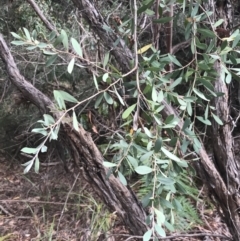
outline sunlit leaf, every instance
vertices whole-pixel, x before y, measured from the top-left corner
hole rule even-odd
[[[10,33],[14,36],[12,37],[19,39],[24,39],[22,37],[17,34],[13,32]]]
[[[109,77],[109,73],[104,73],[103,77],[102,75],[102,79],[105,83],[106,82],[108,77]]]
[[[82,56],[83,58],[82,49],[80,45],[76,39],[72,38],[71,37],[71,42],[74,50],[81,58]]]
[[[35,162],[34,169],[37,174],[39,171],[40,164],[38,156],[35,160]]]
[[[68,65],[67,70],[70,75],[72,73],[75,61],[75,58],[72,58]]]
[[[29,29],[27,29],[23,27],[24,32],[26,37],[29,41],[32,41],[31,38],[30,34],[28,30]]]
[[[152,230],[148,230],[143,236],[143,241],[149,241],[152,235]]]
[[[109,162],[104,161],[103,164],[105,167],[113,167],[117,166],[117,164]]]
[[[22,152],[29,154],[36,154],[38,150],[37,148],[33,148],[25,147],[21,149],[21,153]]]
[[[129,107],[123,112],[122,117],[124,119],[126,119],[132,112],[135,108],[136,106],[136,104],[133,104],[133,105]]]
[[[105,68],[109,60],[109,56],[110,54],[111,53],[107,52],[104,57],[103,66],[103,68]]]
[[[113,100],[112,97],[108,94],[109,93],[105,91],[104,93],[104,97],[107,103],[111,105],[113,104]]]
[[[74,129],[78,132],[79,130],[78,122],[75,111],[73,111],[73,118],[72,116],[73,120],[73,125]]]
[[[33,128],[31,132],[36,133],[42,134],[43,136],[47,136],[48,132],[43,128],[34,128],[34,130]]]
[[[147,166],[139,166],[135,168],[135,170],[138,174],[143,175],[150,173],[154,170],[153,169]]]
[[[152,44],[147,44],[149,45],[146,45],[137,51],[138,54],[142,54],[152,47]]]

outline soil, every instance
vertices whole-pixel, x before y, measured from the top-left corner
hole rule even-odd
[[[53,240],[58,241],[72,240],[70,241],[111,241],[130,240],[129,234],[127,230],[118,219],[115,213],[109,212],[107,208],[95,194],[89,185],[83,179],[79,174],[74,177],[66,172],[61,164],[40,167],[39,175],[32,170],[26,175],[23,174],[23,167],[18,162],[10,163],[4,158],[0,156],[0,241],[22,240],[27,241]],[[182,237],[178,232],[170,235],[179,235],[179,237],[170,240],[203,240],[207,241],[214,240],[225,240],[215,237],[206,236],[192,237],[194,234],[207,233],[230,236],[226,226],[216,211],[212,206],[208,208],[204,205],[197,205],[203,224],[193,227],[188,237]],[[200,193],[202,199],[207,198],[207,192],[203,189]],[[133,236],[131,240],[143,240]]]

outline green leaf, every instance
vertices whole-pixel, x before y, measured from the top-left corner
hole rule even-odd
[[[165,221],[165,215],[159,210],[155,208],[154,207],[154,211],[156,215],[157,221],[157,223],[160,227]]]
[[[43,128],[34,128],[34,130],[33,128],[31,132],[36,133],[42,134],[43,136],[47,136],[48,132]]]
[[[149,241],[152,235],[152,230],[148,230],[143,236],[143,241]]]
[[[148,137],[153,138],[153,136],[149,129],[146,127],[142,128],[144,129],[145,133]]]
[[[78,133],[79,129],[78,122],[75,111],[73,111],[73,126],[74,128]]]
[[[80,45],[76,39],[72,38],[71,37],[71,41],[74,51],[82,58],[83,57],[82,50],[81,46]]]
[[[46,55],[50,56],[55,55],[56,55],[56,52],[54,52],[43,49],[43,54]]]
[[[162,237],[166,237],[166,234],[163,228],[157,224],[156,223],[154,227],[158,234]]]
[[[114,84],[114,89],[117,96],[120,102],[124,107],[125,105],[125,104],[122,98],[119,94]]]
[[[232,48],[235,48],[238,43],[239,43],[240,39],[240,34],[238,34],[234,39],[233,43],[232,44]]]
[[[209,125],[210,127],[211,123],[208,119],[204,119],[204,118],[200,116],[196,116],[197,119],[206,125]]]
[[[132,113],[135,108],[137,104],[133,104],[133,105],[129,107],[123,112],[122,117],[124,119],[125,119]]]
[[[72,58],[68,65],[67,70],[70,75],[72,73],[75,61],[75,58]]]
[[[61,33],[57,38],[53,44],[55,48],[56,47],[61,43],[62,43],[62,42],[64,38],[64,34],[62,31]]]
[[[165,23],[169,22],[174,18],[172,17],[161,17],[163,18],[153,20],[154,23]]]
[[[147,166],[139,166],[135,168],[135,170],[138,174],[143,175],[150,173],[154,170],[153,169]]]
[[[113,104],[113,101],[112,97],[107,93],[109,92],[104,92],[104,97],[107,103],[111,105]]]
[[[27,29],[23,27],[24,32],[26,37],[29,41],[32,41],[31,38],[30,34],[28,30],[29,29]]]
[[[206,37],[214,38],[215,36],[214,32],[208,29],[200,28],[198,28],[197,31],[201,34]]]
[[[12,41],[11,44],[19,46],[20,45],[28,44],[24,41]]]
[[[54,95],[55,97],[55,93],[59,93],[58,94],[63,100],[75,103],[78,103],[78,100],[74,97],[68,93],[64,91],[60,90],[54,90]]]
[[[180,77],[174,81],[168,88],[170,90],[177,86],[178,85],[182,82],[182,77]]]
[[[62,43],[66,51],[68,51],[68,38],[67,33],[63,30],[61,30],[61,35],[63,36],[62,41]]]
[[[162,90],[158,93],[158,97],[157,102],[161,103],[162,102],[164,98],[163,91]]]
[[[144,162],[149,160],[153,153],[153,151],[150,151],[141,156],[140,161],[140,162]]]
[[[108,77],[109,77],[109,73],[104,73],[103,77],[102,75],[102,79],[105,83],[106,82]]]
[[[193,89],[193,90],[195,93],[196,94],[201,98],[207,101],[209,101],[202,92],[201,93],[198,89],[194,88]]]
[[[17,34],[13,32],[10,33],[14,36],[12,37],[19,39],[24,39],[22,37]]]
[[[109,58],[110,52],[107,52],[104,57],[103,66],[103,68],[105,68],[109,60]]]
[[[223,19],[219,19],[216,23],[214,23],[213,27],[215,28],[222,24],[224,21]]]
[[[226,83],[229,84],[231,83],[232,79],[232,74],[229,72],[226,77],[225,80]]]
[[[220,125],[223,125],[223,123],[221,119],[217,116],[215,114],[211,113],[211,114],[216,122]]]
[[[122,173],[118,171],[118,177],[122,184],[126,186],[127,184],[127,182],[125,178]]]
[[[54,130],[51,130],[50,140],[57,140],[58,138],[58,131],[57,133],[56,129],[52,129]]]
[[[155,0],[151,0],[151,1],[144,5],[139,8],[138,7],[137,13],[138,15],[148,9],[149,5],[150,7],[151,5],[154,1]]]
[[[161,150],[162,144],[162,138],[160,137],[156,140],[154,148],[155,153],[159,152]]]
[[[54,118],[50,115],[49,114],[45,114],[43,115],[44,121],[44,125],[46,126],[53,125],[55,122]]]
[[[134,168],[135,169],[138,165],[138,160],[133,157],[128,155],[127,158],[128,160]]]
[[[192,9],[191,13],[191,17],[195,17],[198,12],[199,6],[199,4],[196,4],[194,8]]]
[[[158,95],[157,91],[154,85],[152,88],[152,99],[155,103],[157,101]]]
[[[24,175],[25,173],[26,175],[27,171],[28,173],[31,168],[34,162],[34,158],[33,160],[31,160],[24,170]]]
[[[162,146],[161,150],[167,157],[174,161],[179,162],[181,161],[177,156],[173,154],[163,147]]]
[[[166,221],[165,221],[164,225],[165,225],[167,229],[171,232],[174,232],[175,230],[173,226],[173,225]]]
[[[40,158],[36,157],[35,162],[34,169],[37,174],[39,171],[40,164],[39,159]]]
[[[46,63],[46,67],[48,67],[52,65],[54,63],[58,56],[57,54],[51,56],[47,59]]]
[[[99,88],[97,80],[95,75],[93,73],[93,78],[96,89],[99,90]],[[115,86],[114,85],[114,87],[115,87]]]
[[[109,168],[117,166],[117,164],[109,162],[103,161],[103,164],[104,166]]]
[[[36,154],[38,150],[37,148],[33,148],[25,147],[20,150],[23,152],[29,154]]]
[[[95,106],[94,104],[95,109],[98,108],[98,107],[100,104],[104,96],[103,94],[100,94],[97,98],[95,102]]]
[[[170,59],[170,61],[177,65],[177,66],[182,67],[181,63],[177,60],[175,56],[173,55],[168,54],[168,56]]]

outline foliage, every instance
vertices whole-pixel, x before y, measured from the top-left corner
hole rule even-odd
[[[215,29],[222,22],[211,23],[212,29],[204,24],[205,20],[210,18],[212,12],[202,11],[199,3],[178,1],[179,8],[185,16],[185,39],[190,41],[190,62],[185,66],[171,53],[162,54],[149,43],[138,48],[135,54],[141,57],[135,77],[130,81],[121,72],[118,65],[112,59],[111,52],[105,50],[104,55],[101,62],[90,63],[97,69],[97,74],[93,73],[92,81],[97,91],[89,98],[79,102],[76,98],[64,91],[54,90],[55,108],[52,112],[58,111],[62,115],[56,121],[51,115],[45,114],[39,122],[41,127],[31,130],[45,137],[43,141],[37,148],[24,147],[21,151],[32,156],[31,160],[24,164],[24,173],[28,172],[34,164],[37,173],[40,165],[38,156],[40,152],[47,152],[46,140],[57,140],[61,122],[70,122],[76,131],[79,131],[79,117],[76,112],[77,107],[90,100],[95,101],[95,108],[102,114],[109,117],[112,110],[121,114],[117,121],[119,131],[114,131],[104,151],[106,160],[103,164],[107,167],[119,178],[123,185],[127,185],[129,176],[135,173],[142,177],[142,185],[148,188],[142,200],[143,205],[151,207],[147,221],[153,228],[144,234],[144,241],[149,240],[152,235],[158,234],[162,237],[166,235],[163,227],[172,232],[176,226],[176,215],[180,220],[191,217],[195,222],[199,221],[196,211],[182,194],[195,197],[196,193],[186,190],[188,186],[186,181],[181,181],[182,174],[189,172],[190,165],[193,160],[189,158],[192,148],[197,154],[201,148],[200,135],[206,135],[206,126],[210,126],[215,122],[223,126],[222,119],[215,114],[215,107],[211,104],[212,99],[223,94],[214,90],[214,82],[217,73],[213,71],[216,60],[220,62],[222,71],[220,75],[222,80],[227,84],[231,83],[233,78],[239,79],[240,70],[237,66],[240,61],[238,61],[240,33],[238,29],[229,37],[222,39],[221,45],[217,46],[217,37]],[[38,40],[39,32],[35,29],[31,33],[27,28],[23,28],[23,34],[11,33],[15,39],[11,44],[18,45],[26,45],[27,50],[40,50],[46,58],[46,67],[51,66],[63,53],[68,56],[68,63],[67,70],[70,75],[77,68],[85,68],[82,44],[67,31],[62,30],[58,36],[53,32],[42,40]],[[133,25],[130,18],[116,27],[125,41],[128,33],[132,33]],[[162,113],[164,100],[176,107],[181,118],[171,115],[164,119]],[[154,1],[143,1],[137,11],[138,17],[142,14],[153,15],[152,7]],[[158,18],[155,23],[168,23],[173,18]],[[183,136],[176,127],[181,119],[184,123],[182,128]],[[161,3],[159,7],[161,11],[169,7],[168,4]],[[201,134],[195,127],[200,124],[205,128]],[[175,68],[171,73],[166,70],[172,63]],[[106,35],[114,30],[105,25]],[[66,101],[74,103],[71,108],[67,108]],[[107,161],[111,153],[111,162]],[[124,95],[129,95],[130,102]],[[179,15],[175,15],[175,22]],[[135,40],[135,45],[139,44]]]

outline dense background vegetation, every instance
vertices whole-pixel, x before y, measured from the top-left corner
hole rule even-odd
[[[131,235],[137,235],[146,241],[153,237],[165,236],[175,232],[187,232],[207,222],[203,210],[219,204],[219,213],[230,231],[223,228],[219,235],[230,232],[234,241],[239,239],[239,216],[237,212],[240,202],[237,192],[240,184],[239,161],[236,151],[238,147],[239,91],[239,47],[240,33],[238,29],[239,19],[239,7],[237,2],[215,1],[112,1],[22,1],[5,1],[0,18],[1,45],[0,80],[1,99],[0,108],[0,153],[13,169],[17,167],[31,180],[35,175],[39,175],[47,182],[52,179],[43,175],[53,175],[55,165],[67,175],[76,177],[68,194],[61,196],[61,188],[57,189],[58,203],[64,200],[64,209],[68,203],[80,207],[86,201],[88,209],[83,207],[84,213],[93,210],[85,223],[91,231],[68,235],[67,240],[96,240],[119,233],[119,227],[125,226]],[[36,225],[37,235],[33,231],[30,236],[42,240],[50,238],[59,240],[59,224],[67,215],[61,215],[56,223],[53,218],[47,226],[48,235],[42,235],[46,229]],[[53,196],[53,186],[45,184],[43,191],[36,189],[33,196],[41,196],[46,205]],[[74,187],[79,177],[83,177],[91,191],[90,197],[80,189],[73,193]],[[120,219],[115,226],[110,224],[113,219]],[[74,202],[75,195],[82,198],[78,203]],[[110,213],[101,206],[103,200]],[[57,181],[60,175],[58,170],[54,176]],[[44,206],[44,213],[52,213]],[[36,210],[39,223],[43,222]],[[76,214],[73,223],[80,219]],[[11,52],[4,45],[4,38]],[[10,52],[17,66],[11,61]],[[15,74],[18,67],[21,75]],[[3,206],[2,213],[8,214]],[[206,188],[202,194],[203,183]],[[101,221],[96,220],[103,214]],[[62,185],[62,190],[69,188]]]

